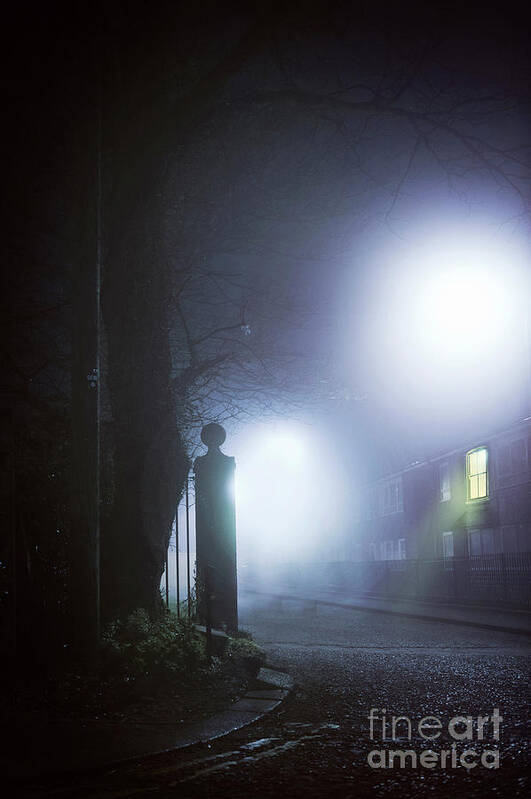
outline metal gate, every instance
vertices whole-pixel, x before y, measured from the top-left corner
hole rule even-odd
[[[195,610],[196,601],[195,578],[195,562],[196,558],[195,533],[195,484],[193,472],[189,472],[185,481],[185,485],[182,499],[176,506],[174,522],[165,560],[165,567],[161,582],[161,590],[167,608],[175,611],[178,616],[193,617]]]

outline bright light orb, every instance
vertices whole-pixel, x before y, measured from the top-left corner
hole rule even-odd
[[[404,347],[412,359],[429,374],[430,368],[438,364],[457,369],[476,365],[484,360],[503,362],[508,350],[514,349],[514,340],[521,339],[525,312],[524,304],[528,282],[524,277],[527,271],[522,252],[517,248],[488,237],[450,235],[446,238],[424,239],[422,245],[411,249],[405,262],[396,266],[391,312],[388,321],[388,334],[398,347]]]
[[[272,433],[265,441],[264,449],[268,457],[273,458],[280,458],[284,464],[293,467],[298,467],[303,463],[306,448],[303,440],[300,435],[288,431]]]
[[[519,413],[529,368],[529,309],[530,285],[529,254],[523,243],[489,230],[474,231],[463,228],[433,235],[422,234],[385,254],[379,280],[374,281],[371,307],[367,308],[362,351],[373,395],[395,413],[429,422],[434,418],[479,418],[483,413],[490,419],[503,404],[509,414]]]
[[[509,287],[501,274],[490,269],[463,265],[448,265],[444,268],[434,270],[419,287],[416,312],[418,328],[418,340],[421,347],[430,349],[432,356],[443,355],[459,361],[479,357],[486,352],[492,353],[514,311],[509,300]]]

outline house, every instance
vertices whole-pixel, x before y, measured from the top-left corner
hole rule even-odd
[[[354,559],[380,561],[415,559],[450,561],[456,559],[531,551],[531,416],[503,430],[469,442],[457,449],[436,455],[433,459],[414,463],[365,487],[358,528],[357,545]]]

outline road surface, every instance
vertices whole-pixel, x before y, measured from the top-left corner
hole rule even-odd
[[[449,624],[286,601],[261,600],[259,605],[242,605],[240,622],[267,651],[268,665],[291,672],[297,687],[282,708],[260,722],[209,745],[200,746],[186,752],[159,756],[100,776],[54,787],[69,797],[160,797],[164,799],[209,799],[261,797],[265,799],[335,797],[509,797],[526,795],[529,757],[525,749],[530,730],[526,729],[530,642],[523,636]],[[457,722],[457,716],[471,717],[471,722]],[[393,767],[389,768],[389,751],[393,751]],[[441,765],[441,750],[448,753]]]

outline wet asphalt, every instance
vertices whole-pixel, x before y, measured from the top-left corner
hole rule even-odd
[[[316,797],[507,797],[528,795],[529,751],[528,684],[531,649],[529,637],[437,622],[295,602],[261,601],[260,605],[241,604],[240,626],[250,631],[267,652],[268,666],[289,672],[295,678],[295,689],[285,704],[255,724],[219,740],[182,752],[150,758],[91,779],[79,779],[33,796],[103,797],[152,796],[171,799],[249,798]],[[456,722],[450,732],[448,726],[456,716],[470,717],[471,722]],[[484,717],[481,741],[477,716]],[[389,751],[394,751],[393,767],[389,767]],[[405,717],[392,728],[392,718]],[[441,750],[448,753],[441,765]]]

